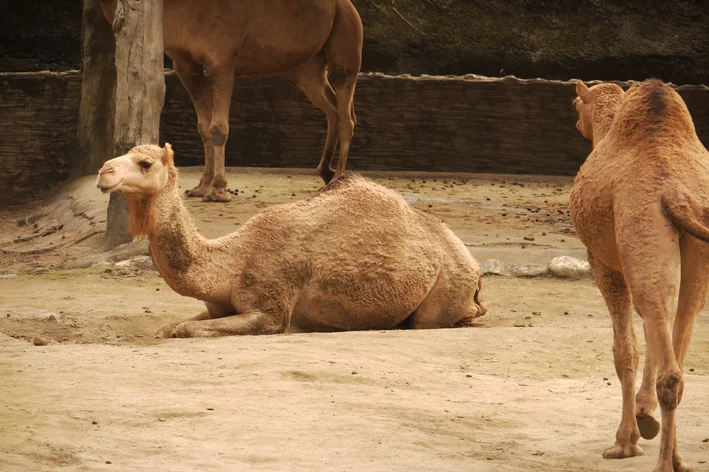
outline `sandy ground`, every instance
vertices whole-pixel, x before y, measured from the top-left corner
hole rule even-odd
[[[610,321],[598,291],[591,280],[485,278],[483,296],[490,309],[478,328],[419,331],[363,332],[161,341],[152,338],[159,325],[191,316],[201,309],[200,302],[174,294],[154,271],[123,275],[98,267],[61,271],[70,261],[102,253],[101,235],[74,242],[102,228],[104,197],[83,183],[58,200],[0,213],[1,247],[0,274],[21,274],[0,281],[0,471],[171,470],[355,471],[595,471],[652,470],[660,440],[640,441],[647,456],[617,461],[602,460],[601,452],[612,444],[620,413],[620,390],[612,362]],[[547,259],[556,254],[582,254],[580,243],[571,232],[566,212],[570,180],[495,176],[396,176],[378,173],[381,182],[402,192],[415,206],[443,218],[480,259],[495,256],[509,261]],[[295,171],[264,173],[250,171],[232,175],[229,182],[241,192],[228,206],[190,201],[188,205],[203,233],[210,237],[227,233],[265,205],[304,197],[319,186],[315,178]],[[679,441],[686,460],[698,470],[709,470],[709,432],[705,420],[709,402],[709,311],[699,316],[686,368],[686,393],[679,411]],[[184,188],[196,181],[197,172],[183,171]],[[33,346],[32,338],[40,338],[49,344]],[[63,223],[44,237],[33,237]]]

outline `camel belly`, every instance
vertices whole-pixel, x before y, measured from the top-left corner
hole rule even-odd
[[[607,266],[620,271],[621,267],[617,249],[612,191],[609,185],[586,181],[577,178],[570,196],[570,211],[572,223],[580,240],[593,255]]]

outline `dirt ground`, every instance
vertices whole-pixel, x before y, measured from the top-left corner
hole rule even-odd
[[[602,451],[612,444],[620,415],[620,390],[612,362],[610,322],[600,294],[591,280],[485,278],[483,296],[490,310],[478,328],[419,331],[383,331],[183,340],[154,340],[153,335],[161,325],[191,316],[201,309],[201,302],[174,294],[154,270],[123,274],[102,266],[68,269],[77,260],[98,260],[105,256],[102,240],[106,199],[86,180],[65,188],[53,201],[0,212],[0,298],[0,471],[171,470],[357,471],[597,471],[652,470],[660,442],[640,440],[646,456],[618,461],[602,460]],[[547,261],[559,253],[583,257],[582,246],[572,233],[567,212],[571,179],[482,176],[409,175],[377,173],[377,180],[401,192],[415,206],[443,218],[480,261],[493,256],[509,262]],[[264,206],[304,197],[320,186],[316,178],[301,171],[232,170],[229,183],[240,192],[228,205],[187,202],[199,228],[209,237],[226,234]],[[698,470],[709,470],[706,419],[709,397],[709,311],[699,315],[686,369],[685,395],[679,410],[679,443],[687,462]],[[194,168],[182,172],[183,187],[191,186],[199,177]]]

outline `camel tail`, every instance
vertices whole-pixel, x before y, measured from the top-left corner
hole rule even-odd
[[[697,216],[691,205],[691,197],[678,189],[673,189],[671,193],[662,197],[662,206],[668,218],[674,225],[678,229],[688,232],[693,236],[705,242],[709,242],[709,229]]]

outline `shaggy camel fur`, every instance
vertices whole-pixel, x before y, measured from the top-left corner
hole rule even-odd
[[[99,172],[97,186],[105,192],[120,192],[128,198],[130,213],[130,229],[133,236],[147,235],[155,264],[166,282],[178,293],[205,301],[207,310],[188,321],[163,327],[158,334],[161,338],[283,333],[289,331],[321,331],[409,328],[436,328],[470,325],[473,318],[484,315],[487,310],[478,298],[481,287],[479,266],[462,242],[440,221],[411,207],[394,191],[358,176],[343,176],[331,182],[323,191],[304,201],[273,206],[258,213],[234,233],[215,240],[207,240],[198,233],[183,205],[171,148],[167,143],[164,148],[152,145],[136,146],[126,155],[109,160]]]
[[[681,458],[676,441],[675,411],[681,400],[684,386],[682,365],[686,355],[697,313],[703,308],[709,284],[709,249],[703,241],[709,241],[709,212],[709,154],[697,137],[691,117],[682,99],[672,88],[655,79],[633,86],[626,92],[614,84],[600,84],[589,89],[579,80],[575,104],[579,117],[577,127],[585,137],[593,142],[593,150],[577,175],[570,197],[570,210],[573,223],[580,238],[587,248],[593,274],[610,312],[614,333],[613,354],[622,392],[622,416],[614,446],[604,452],[605,458],[621,458],[644,454],[637,444],[640,436],[651,440],[661,427],[652,415],[659,401],[662,419],[661,447],[655,472],[689,471]],[[639,357],[632,321],[632,304],[643,319],[647,346],[642,385],[635,398],[634,387]]]
[[[353,103],[353,96],[360,67],[363,36],[361,19],[350,0],[164,0],[164,52],[173,60],[174,68],[192,100],[198,119],[198,130],[204,145],[205,170],[198,186],[186,192],[188,196],[201,197],[206,201],[230,201],[225,173],[225,147],[229,132],[229,115],[234,77],[262,78],[282,75],[297,88],[328,117],[327,137],[318,170],[325,183],[344,173],[356,121]],[[116,16],[117,0],[99,0],[107,20],[112,23]],[[340,149],[337,173],[330,167],[339,140]]]

